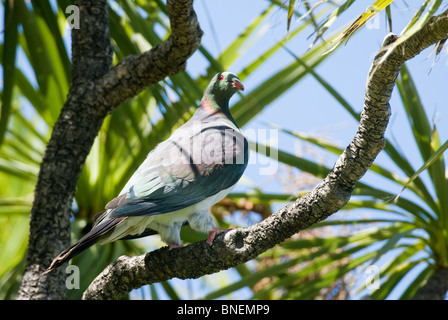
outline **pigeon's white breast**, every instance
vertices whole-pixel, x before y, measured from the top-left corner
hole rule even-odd
[[[152,220],[148,222],[148,227],[151,228],[151,223],[154,222],[165,225],[169,225],[173,222],[182,222],[186,221],[191,214],[198,213],[209,214],[209,209],[211,206],[225,198],[226,195],[233,189],[235,185],[231,187],[223,190],[214,195],[186,208],[169,213],[161,214],[152,216]]]
[[[214,195],[186,208],[168,213],[149,216],[134,216],[128,217],[115,227],[114,231],[106,238],[100,240],[99,243],[103,244],[118,240],[128,235],[137,235],[143,233],[147,228],[154,229],[158,229],[150,226],[155,225],[161,225],[170,226],[176,222],[185,222],[193,214],[209,214],[209,208],[216,203],[222,200],[234,187],[234,186],[223,190]]]

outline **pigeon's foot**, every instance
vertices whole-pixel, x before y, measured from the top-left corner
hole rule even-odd
[[[212,231],[209,232],[209,236],[207,240],[205,241],[210,245],[211,245],[216,235],[221,233],[225,233],[232,230],[233,229],[223,229],[215,227]]]
[[[168,243],[169,250],[176,249],[174,248],[179,248],[183,247],[183,244],[181,243],[170,243],[169,245]]]

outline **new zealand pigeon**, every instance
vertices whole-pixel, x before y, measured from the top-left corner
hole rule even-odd
[[[181,247],[180,232],[181,226],[187,223],[195,230],[210,234],[206,242],[211,244],[216,234],[227,231],[216,227],[208,209],[227,195],[240,179],[248,163],[248,143],[237,126],[229,111],[229,100],[236,91],[245,89],[238,77],[230,72],[222,72],[215,76],[207,88],[198,108],[190,120],[180,127],[166,140],[162,142],[148,154],[146,159],[132,176],[119,195],[107,204],[104,211],[98,215],[91,230],[76,243],[59,254],[44,273],[49,272],[97,242],[103,244],[121,239],[136,238],[159,233],[161,238],[170,248]]]

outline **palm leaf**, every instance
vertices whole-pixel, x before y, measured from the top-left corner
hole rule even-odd
[[[13,95],[15,72],[16,49],[18,41],[17,12],[11,7],[9,6],[15,3],[7,1],[5,5],[4,20],[4,38],[2,59],[1,63],[3,67],[3,91],[1,97],[2,106],[0,116],[0,144],[1,146],[6,131],[11,110]]]
[[[327,53],[331,52],[344,41],[348,41],[351,36],[369,20],[381,11],[390,5],[394,0],[377,0],[362,13],[347,29],[345,29],[335,41],[335,44]]]

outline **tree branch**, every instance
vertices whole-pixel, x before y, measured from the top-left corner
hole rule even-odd
[[[368,76],[365,95],[364,107],[357,133],[326,178],[308,194],[285,207],[263,221],[248,228],[236,229],[217,237],[211,246],[202,241],[171,251],[165,247],[140,256],[130,258],[123,256],[107,267],[91,284],[84,293],[83,299],[117,299],[134,289],[147,284],[163,281],[176,277],[181,279],[196,278],[233,267],[252,259],[302,230],[338,211],[348,202],[355,184],[367,171],[385,144],[384,135],[390,115],[389,101],[400,69],[403,63],[416,55],[429,46],[445,38],[448,32],[448,11],[437,17],[432,18],[426,26],[405,41],[395,47],[392,43],[398,38],[393,35],[387,36],[381,49],[375,58]]]
[[[70,244],[70,211],[78,179],[87,156],[106,116],[121,103],[149,85],[182,70],[185,66],[186,61],[199,46],[202,34],[193,9],[193,0],[167,0],[168,13],[173,29],[172,36],[148,52],[126,59],[115,67],[111,68],[112,54],[108,23],[108,8],[106,0],[78,0],[76,4],[80,10],[80,28],[72,30],[72,82],[67,100],[55,125],[41,163],[31,214],[27,264],[17,299],[64,299],[66,290],[63,267],[42,277],[42,272],[48,267],[55,256]],[[26,5],[20,0],[19,5]]]
[[[138,93],[148,86],[157,83],[167,77],[185,70],[187,60],[199,46],[203,34],[193,8],[193,0],[177,0],[179,1],[168,0],[166,6],[170,20],[171,32],[170,36],[163,42],[154,47],[148,52],[136,56],[132,55],[125,58],[105,75],[101,81],[100,86],[105,89],[104,96],[107,99],[106,104],[110,106],[117,106]]]

